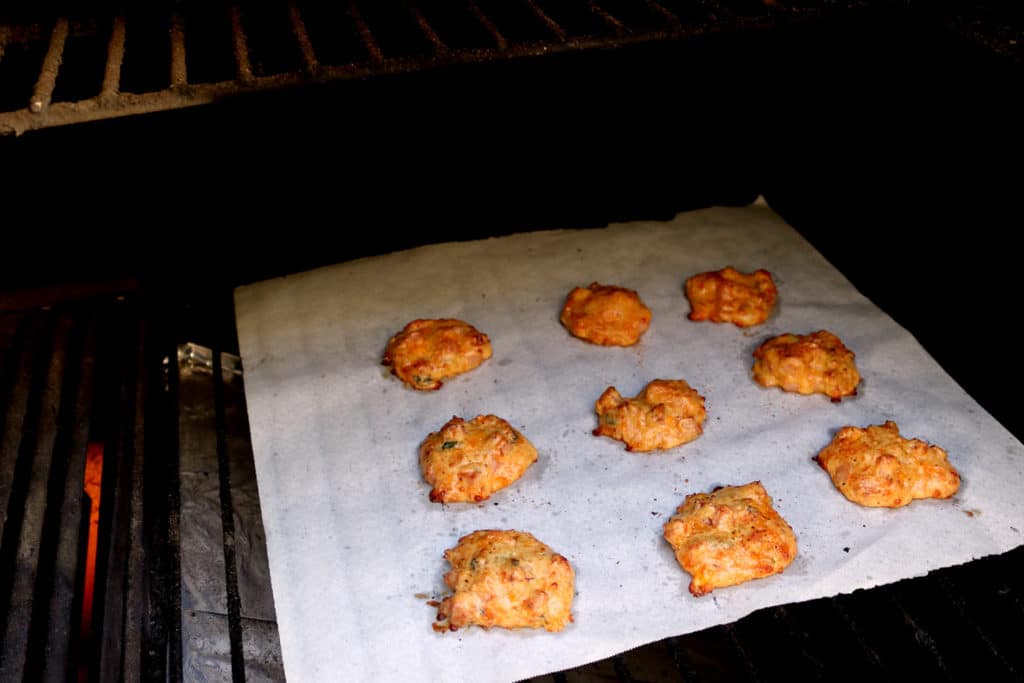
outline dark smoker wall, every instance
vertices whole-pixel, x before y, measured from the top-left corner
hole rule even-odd
[[[558,227],[593,227],[620,220],[668,217],[681,210],[720,203],[744,204],[761,194],[867,294],[911,330],[954,375],[1020,436],[1023,432],[1008,392],[1024,375],[1010,360],[1013,342],[1008,326],[1016,317],[1016,235],[1021,229],[1021,64],[947,32],[927,14],[890,8],[764,31],[733,31],[677,42],[453,68],[226,101],[214,106],[33,133],[1,141],[0,291],[13,291],[62,283],[130,277],[149,287],[194,292],[431,242]]]

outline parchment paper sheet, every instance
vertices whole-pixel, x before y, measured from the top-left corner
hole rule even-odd
[[[746,208],[717,208],[682,214],[669,223],[629,223],[596,230],[537,232],[467,243],[442,244],[338,265],[240,288],[236,293],[237,318],[256,465],[286,673],[290,681],[509,681],[578,665],[659,639],[735,620],[757,609],[870,587],[1010,549],[1024,542],[1024,447],[966,394],[907,333],[865,298],[791,228],[761,202]],[[439,635],[430,628],[436,612],[423,598],[443,595],[444,551],[465,534],[484,527],[527,530],[568,558],[576,570],[575,622],[561,633],[471,629]],[[695,598],[662,533],[662,525],[688,493],[760,480],[798,536],[799,556],[783,574]],[[964,482],[952,501],[919,501],[897,510],[863,508],[846,501],[812,459],[840,426],[877,424],[894,419],[904,434],[945,447]],[[454,415],[470,418],[484,412],[505,417],[537,446],[540,458],[521,480],[479,505],[432,504],[418,468],[417,445]],[[709,416],[701,438],[670,451],[632,455],[618,441],[594,437],[594,401],[609,384],[632,396],[654,378],[684,378],[705,396]],[[858,396],[835,405],[822,395],[802,396],[758,387],[750,377],[753,350],[770,335],[830,329],[854,351],[863,380]],[[410,320],[420,318],[463,318],[491,337],[494,358],[435,392],[413,392],[380,365],[386,341]],[[745,271],[763,267],[774,273],[780,294],[779,310],[764,325],[744,331],[731,324],[691,323],[682,287],[686,276],[731,265]],[[631,348],[598,348],[571,337],[557,319],[568,290],[595,281],[637,289],[654,316],[640,344]]]

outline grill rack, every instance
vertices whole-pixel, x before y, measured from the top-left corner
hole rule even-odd
[[[107,454],[101,504],[109,521],[100,528],[96,613],[102,632],[93,643],[99,680],[277,680],[283,677],[268,572],[252,573],[251,565],[267,566],[258,508],[245,510],[246,485],[255,488],[242,385],[245,377],[235,356],[176,342],[196,330],[179,305],[152,306],[129,296],[0,315],[0,507],[4,520],[0,565],[0,672],[2,680],[67,680],[73,656],[85,646],[73,636],[82,600],[73,587],[81,572],[82,482],[85,441],[102,434]],[[534,683],[577,681],[652,681],[913,678],[1020,680],[1024,675],[1024,652],[1017,641],[1024,619],[1024,545],[1010,552],[870,590],[760,610],[737,622],[657,642],[593,664],[532,679]]]
[[[31,18],[0,19],[0,135],[84,122],[203,105],[237,95],[421,70],[450,65],[481,63],[693,37],[719,31],[761,28],[814,19],[867,6],[868,0],[476,0],[349,0],[336,9],[307,0],[223,3],[180,2],[154,7],[142,4],[113,11],[33,11]]]

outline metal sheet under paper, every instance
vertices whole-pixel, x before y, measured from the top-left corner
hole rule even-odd
[[[472,242],[441,244],[342,264],[240,288],[235,297],[254,450],[286,674],[291,681],[338,680],[409,681],[508,681],[583,664],[659,639],[733,621],[761,607],[850,592],[1011,549],[1024,542],[1024,447],[970,398],[905,331],[863,296],[798,234],[761,202],[746,208],[717,208],[681,214],[670,222],[638,222],[591,230],[538,232]],[[525,529],[567,557],[576,571],[575,621],[561,633],[472,628],[437,634],[430,628],[437,612],[426,601],[443,595],[444,551],[473,529]],[[694,598],[661,529],[687,494],[760,479],[798,536],[798,557],[784,573]],[[847,502],[812,458],[841,426],[878,424],[896,420],[903,434],[943,446],[964,480],[954,499],[918,501],[902,509],[869,509]],[[519,481],[480,504],[432,504],[418,468],[418,445],[454,415],[469,418],[487,412],[504,417],[536,444],[540,458]],[[654,378],[684,378],[707,398],[705,434],[679,448],[647,454],[626,452],[620,442],[595,436],[594,400],[610,385],[631,396]],[[803,396],[760,387],[751,380],[752,351],[769,336],[829,329],[854,350],[863,381],[857,396],[835,404],[822,395]],[[414,318],[463,318],[490,336],[495,355],[476,370],[452,379],[436,392],[411,391],[380,364],[387,339]],[[730,324],[691,323],[682,289],[686,276],[727,266],[772,271],[780,291],[777,312],[764,324],[744,331]],[[557,318],[569,289],[596,281],[636,289],[653,312],[653,322],[639,344],[630,348],[592,346],[569,335]]]

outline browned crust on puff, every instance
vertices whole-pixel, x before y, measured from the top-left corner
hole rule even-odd
[[[837,336],[824,330],[807,335],[784,334],[765,341],[754,353],[753,375],[756,382],[766,387],[779,387],[785,391],[803,394],[821,393],[830,397],[833,402],[838,402],[842,397],[855,395],[861,378],[854,362],[855,354],[845,346]]]
[[[430,434],[420,446],[419,459],[424,478],[432,487],[430,494],[431,501],[444,503],[481,501],[520,478],[527,468],[538,459],[536,448],[518,431],[502,418],[492,415],[479,415],[468,422],[455,416],[438,431]]]
[[[920,498],[949,498],[959,490],[960,480],[958,472],[948,463],[946,450],[917,439],[907,439],[900,436],[898,426],[892,421],[864,428],[849,426],[841,428],[830,443],[817,455],[816,460],[828,473],[836,487],[847,499],[860,505],[874,507],[900,507]]]
[[[434,630],[454,630],[468,626],[515,628],[542,628],[548,631],[561,631],[572,621],[571,608],[574,595],[574,572],[568,560],[528,533],[511,530],[480,530],[464,536],[454,548],[445,551],[445,558],[453,567],[444,577],[445,584],[455,593],[441,601]]]
[[[762,269],[746,274],[728,266],[719,271],[701,273],[688,278],[685,284],[685,293],[691,305],[690,320],[732,323],[740,327],[747,327],[763,323],[768,317],[777,299],[777,290],[770,272]]]
[[[383,365],[392,366],[392,373],[412,388],[425,391],[439,389],[444,379],[472,370],[492,356],[492,349],[488,337],[466,322],[455,319],[417,319],[407,324],[404,329],[389,340],[383,359]]]
[[[601,285],[595,282],[587,288],[574,288],[568,295],[559,320],[574,336],[594,344],[609,346],[630,346],[636,344],[649,326],[651,319],[651,312],[640,299],[636,291],[616,286]]]
[[[688,495],[683,503],[664,526],[664,537],[673,548],[677,561],[692,577],[689,589],[694,596],[701,596],[713,590],[780,573],[793,561],[797,552],[796,536],[786,521],[774,510],[771,499],[759,481],[744,485],[719,488],[710,494],[699,493]]]
[[[657,380],[651,381],[639,395],[626,399],[613,386],[606,389],[595,404],[599,425],[593,432],[595,436],[607,436],[625,442],[628,451],[647,451],[672,448],[697,438],[702,432],[702,426],[706,417],[704,398],[684,380]]]

